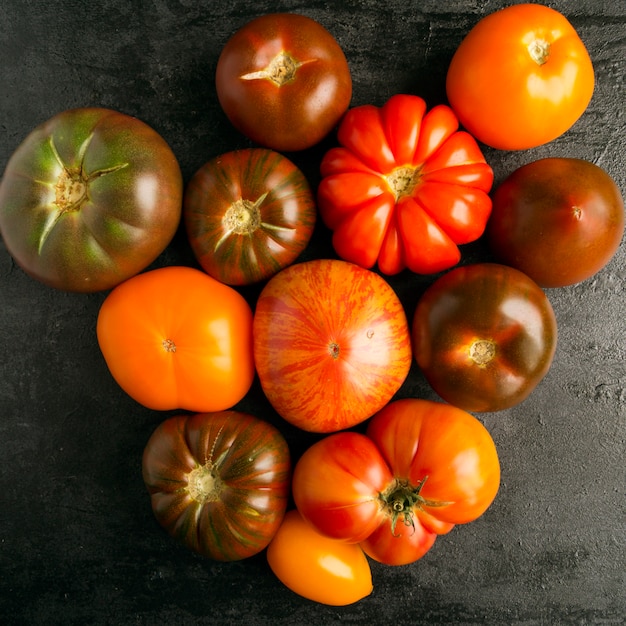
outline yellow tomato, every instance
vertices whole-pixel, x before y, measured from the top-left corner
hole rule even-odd
[[[328,605],[341,606],[354,603],[370,594],[373,588],[369,563],[359,544],[349,544],[321,535],[301,517],[297,510],[291,510],[286,515],[281,526],[269,545],[267,551],[267,560],[272,570],[282,583],[296,593],[308,599]]]

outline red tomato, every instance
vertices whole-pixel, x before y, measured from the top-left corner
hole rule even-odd
[[[268,278],[296,260],[311,239],[316,217],[316,207],[313,194],[303,173],[286,157],[268,149],[248,149],[223,154],[208,162],[196,172],[186,189],[183,214],[189,241],[200,264],[207,273],[224,283],[238,285],[254,283]]]
[[[144,481],[151,497],[152,509],[158,521],[171,535],[192,550],[215,560],[232,561],[250,557],[264,549],[277,531],[284,516],[290,491],[290,455],[286,441],[277,429],[256,417],[236,411],[220,412],[171,417],[159,425],[148,441],[144,451],[142,463]]]
[[[431,548],[437,535],[449,532],[455,524],[467,523],[482,515],[494,499],[499,488],[500,468],[495,445],[486,428],[471,414],[446,404],[416,399],[404,399],[391,402],[372,418],[365,434],[347,431],[330,435],[309,447],[295,464],[292,487],[295,503],[302,516],[322,534],[349,542],[359,542],[368,555],[384,564],[403,565],[419,559]]]
[[[157,410],[184,409],[201,412],[223,410],[231,407],[244,397],[252,383],[255,374],[252,347],[252,312],[249,305],[238,292],[196,269],[172,266],[146,272],[128,280],[114,289],[103,302],[97,320],[97,336],[100,348],[113,378],[130,396],[146,407]]]
[[[553,140],[568,130],[581,116],[590,102],[594,87],[594,72],[591,60],[583,42],[567,19],[556,10],[539,4],[527,3],[507,7],[490,14],[478,22],[461,43],[453,57],[447,73],[446,86],[449,101],[463,126],[481,142],[498,149],[515,150],[532,148]]]
[[[491,209],[491,201],[488,194],[493,181],[493,173],[473,138],[458,129],[458,121],[449,107],[440,104],[426,113],[426,103],[417,96],[395,95],[382,108],[366,105],[351,109],[342,121],[337,135],[341,146],[328,151],[321,163],[322,179],[317,193],[321,218],[333,232],[333,244],[338,256],[369,269],[377,263],[381,272],[390,276],[406,268],[421,274],[435,273],[457,264],[461,256],[459,245],[473,241],[482,235]]]
[[[541,288],[522,272],[503,265],[484,263],[456,268],[439,278],[428,288],[419,301],[414,314],[412,332],[414,356],[425,377],[439,396],[449,403],[469,411],[481,412],[502,410],[518,404],[528,396],[548,371],[556,349],[557,329],[555,316],[551,304]]]
[[[225,113],[235,127],[253,141],[279,151],[295,151],[311,147],[323,139],[335,126],[348,107],[352,96],[352,85],[349,67],[343,51],[332,35],[319,23],[303,15],[283,13],[260,16],[246,24],[229,39],[219,57],[216,70],[216,88],[219,101]]]
[[[177,161],[171,149],[157,132],[138,119],[108,109],[85,108],[61,112],[33,130],[10,158],[0,185],[0,231],[10,254],[28,275],[52,287],[67,291],[92,292],[109,289],[146,268],[165,248],[176,232],[180,221],[183,189],[182,175]]]
[[[545,158],[527,164],[517,169],[497,188],[493,197],[494,205],[488,228],[489,244],[498,260],[522,271],[543,287],[560,287],[581,282],[594,275],[606,265],[618,250],[624,231],[624,203],[618,186],[604,170],[589,161],[572,158]]]
[[[373,590],[371,572],[369,563],[362,549],[357,545],[334,540],[318,533],[311,525],[304,521],[297,510],[290,510],[286,515],[281,525],[267,549],[267,560],[272,570],[281,582],[294,592],[310,600],[329,605],[342,606],[354,603],[370,594]]]
[[[253,324],[255,364],[263,390],[276,411],[287,421],[307,431],[328,432],[348,428],[365,420],[387,403],[398,390],[408,374],[411,362],[410,332],[402,304],[390,286],[378,274],[343,261],[324,259],[295,264],[281,271],[268,282],[258,298]]]

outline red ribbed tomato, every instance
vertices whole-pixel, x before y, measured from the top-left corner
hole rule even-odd
[[[467,523],[482,515],[494,499],[499,488],[500,468],[496,447],[488,431],[474,416],[450,405],[417,399],[405,399],[391,402],[372,418],[365,434],[348,431],[330,435],[309,447],[295,464],[292,487],[295,503],[302,516],[324,535],[354,543],[359,542],[366,553],[380,562],[392,565],[407,564],[420,558],[432,547],[437,535],[449,532],[455,524]]]
[[[143,477],[151,497],[152,509],[159,523],[174,537],[189,548],[212,559],[223,561],[232,561],[249,557],[264,549],[277,531],[285,514],[290,488],[290,458],[288,446],[280,432],[270,424],[250,415],[236,411],[220,412],[171,417],[159,425],[148,441],[143,454]]]
[[[351,427],[363,421],[385,405],[398,390],[408,374],[411,362],[410,332],[402,304],[388,283],[376,273],[340,260],[321,259],[292,265],[271,278],[258,297],[253,324],[254,358],[261,385],[269,401],[285,420],[307,431],[330,432]]]
[[[295,260],[308,244],[315,224],[316,208],[314,197],[305,176],[289,159],[274,151],[257,148],[230,152],[214,158],[199,169],[188,184],[185,194],[183,215],[189,240],[196,257],[205,271],[216,279],[231,285],[251,284],[268,278]]]
[[[488,194],[493,181],[493,174],[475,140],[466,132],[458,130],[458,120],[449,107],[440,104],[426,113],[426,102],[417,96],[395,95],[381,108],[368,105],[352,108],[344,117],[337,132],[341,146],[328,151],[321,163],[322,178],[318,190],[318,200],[321,217],[333,232],[333,246],[340,257],[369,269],[377,263],[381,272],[390,276],[406,268],[421,274],[435,273],[457,264],[461,256],[459,245],[473,241],[482,235],[491,210],[491,201]]]

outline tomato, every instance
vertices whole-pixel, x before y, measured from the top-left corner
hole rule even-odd
[[[476,24],[459,45],[448,68],[446,83],[448,100],[463,126],[480,141],[494,148],[506,150],[522,150],[545,144],[565,133],[581,116],[590,102],[594,88],[594,69],[586,47],[566,17],[552,8],[538,4],[526,3],[507,7],[487,15]]]
[[[483,263],[456,268],[443,275],[428,288],[418,302],[412,324],[413,354],[426,379],[442,399],[465,410],[478,412],[497,411],[512,407],[525,399],[543,378],[549,369],[556,349],[557,327],[553,309],[544,292],[534,281],[516,269],[494,263]]]
[[[282,270],[268,281],[258,297],[253,325],[255,364],[263,391],[274,408],[285,420],[304,430],[314,432],[329,432],[351,427],[365,420],[387,403],[398,390],[408,374],[412,360],[410,333],[403,306],[394,291],[378,274],[341,260],[320,259],[296,264]]]
[[[333,232],[333,245],[339,257],[369,269],[377,263],[381,272],[388,275],[395,274],[407,267],[414,272],[422,274],[436,273],[460,262],[461,254],[458,246],[473,241],[482,235],[491,209],[490,191],[493,180],[493,173],[473,138],[458,128],[458,121],[449,107],[440,104],[426,113],[426,102],[417,96],[395,95],[382,108],[366,105],[351,109],[343,119],[338,131],[339,147],[331,148],[323,158],[321,165],[322,179],[318,189],[318,202],[322,220]]]
[[[321,141],[335,126],[348,107],[352,94],[352,83],[349,67],[343,51],[332,35],[321,24],[306,16],[288,13],[277,13],[260,16],[247,23],[228,40],[220,54],[216,69],[216,88],[220,104],[232,124],[247,137],[260,144],[279,151],[296,151],[311,147]]]
[[[152,434],[145,448],[142,461],[143,478],[151,498],[152,509],[159,523],[174,537],[187,547],[209,558],[222,561],[240,560],[258,553],[265,548],[280,526],[285,513],[290,491],[290,453],[285,439],[275,427],[251,415],[236,411],[217,412],[174,416],[161,423]]]
[[[315,443],[304,452],[294,467],[292,488],[295,504],[302,516],[323,535],[353,543],[359,542],[369,556],[385,564],[402,565],[418,560],[431,548],[437,536],[448,532],[457,524],[468,523],[483,514],[493,501],[499,488],[500,468],[496,447],[487,429],[471,414],[450,405],[419,399],[410,398],[393,401],[372,417],[365,433],[346,431],[329,435]]]
[[[312,235],[316,217],[316,207],[313,194],[304,175],[289,159],[274,151],[259,148],[231,152],[219,156],[202,166],[191,179],[185,192],[183,215],[189,240],[196,257],[205,271],[218,280],[233,285],[251,284],[266,279],[293,262],[306,247]]]
[[[180,221],[183,189],[182,175],[176,158],[164,139],[142,121],[115,111],[99,108],[83,108],[61,112],[36,128],[24,140],[9,160],[0,187],[0,230],[8,250],[20,267],[30,276],[52,287],[67,291],[92,292],[109,289],[146,268],[165,248],[175,234]]]
[[[242,399],[251,386],[254,376],[254,365],[252,347],[252,310],[242,296],[232,288],[193,268],[170,266],[139,274],[116,287],[104,300],[97,319],[97,337],[102,354],[113,377],[125,392],[142,405],[155,410],[183,409],[201,412],[226,410]]]
[[[290,510],[286,515],[281,525],[267,549],[267,559],[270,567],[280,581],[297,594],[314,601],[332,606],[342,606],[354,603],[369,595],[373,589],[370,566],[363,551],[359,546],[331,539],[319,533],[309,524],[305,522],[297,510]]]
[[[488,227],[489,244],[497,259],[522,271],[543,287],[560,287],[581,282],[597,273],[609,262],[618,249],[624,232],[624,204],[620,190],[608,173],[593,163],[577,158],[543,158],[527,164],[514,171],[496,190],[493,197],[494,206]]]

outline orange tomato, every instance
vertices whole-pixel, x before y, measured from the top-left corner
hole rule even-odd
[[[271,569],[283,584],[296,593],[308,599],[328,605],[339,606],[351,604],[369,595],[373,589],[370,565],[360,545],[342,542],[322,535],[303,519],[297,510],[291,510],[286,515],[279,529],[267,548],[267,559]]]
[[[183,409],[199,412],[218,411],[233,407],[248,392],[254,377],[254,365],[252,347],[252,312],[247,302],[237,291],[196,269],[173,266],[150,271],[131,278],[114,289],[103,302],[97,321],[97,336],[100,348],[111,373],[117,382],[131,397],[148,408],[159,410]]]
[[[464,127],[480,141],[494,148],[510,150],[527,149],[552,141],[570,128],[588,107],[594,88],[594,72],[592,62],[584,44],[569,21],[558,11],[539,4],[528,3],[511,6],[492,13],[478,22],[461,43],[453,57],[448,70],[446,86],[449,102]]]

